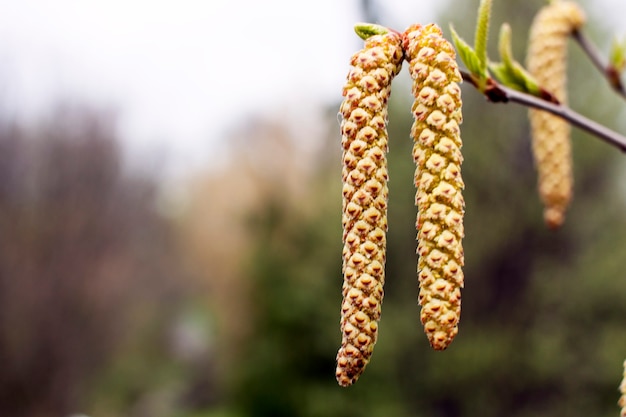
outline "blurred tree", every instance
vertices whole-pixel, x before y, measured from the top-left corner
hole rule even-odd
[[[177,266],[175,248],[167,225],[154,209],[156,188],[153,179],[124,173],[121,153],[110,118],[98,112],[82,109],[61,108],[47,121],[36,129],[3,122],[0,128],[0,360],[3,365],[0,374],[0,415],[20,417],[66,415],[86,407],[96,377],[112,359],[121,345],[139,331],[148,318],[163,317],[183,292],[174,279],[180,270]]]
[[[223,327],[246,325],[245,337],[223,339],[223,351],[230,353],[225,379],[228,383],[220,410],[209,408],[193,416],[358,416],[546,416],[615,416],[617,391],[626,344],[626,281],[622,279],[626,252],[625,197],[617,189],[619,167],[624,167],[623,156],[602,142],[575,131],[573,140],[576,175],[575,197],[565,225],[555,233],[544,228],[530,148],[527,109],[518,106],[490,104],[469,85],[463,86],[464,114],[464,177],[466,185],[465,289],[459,335],[446,352],[432,352],[420,326],[417,296],[414,189],[409,130],[412,122],[406,84],[400,79],[394,86],[390,108],[390,188],[387,275],[379,340],[367,370],[356,386],[342,390],[334,380],[334,360],[340,339],[338,326],[341,287],[340,152],[335,103],[330,110],[327,146],[316,156],[276,151],[275,142],[286,132],[279,127],[244,129],[245,145],[234,140],[232,168],[202,194],[196,193],[199,210],[214,224],[217,207],[229,207],[222,219],[241,244],[232,245],[205,229],[205,239],[197,241],[197,260],[225,241],[231,258],[214,256],[205,265],[207,279],[247,290],[216,301],[224,293],[216,292],[211,296],[222,319]],[[607,125],[615,125],[622,105],[594,69],[572,53],[571,105]],[[530,19],[544,2],[515,0],[495,3],[492,33],[503,20],[512,23],[516,56],[522,61]],[[476,2],[452,2],[440,20],[443,28],[451,21],[463,36],[472,38]],[[210,274],[225,265],[231,274]],[[248,186],[239,188],[237,178],[246,178]],[[313,177],[301,174],[313,165]],[[251,193],[255,203],[241,204]],[[217,190],[228,203],[218,201]],[[286,138],[297,144],[297,135]]]

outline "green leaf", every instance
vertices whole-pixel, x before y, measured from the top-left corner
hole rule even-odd
[[[501,59],[506,66],[512,66],[514,59],[512,55],[511,40],[511,28],[509,24],[503,23],[500,30],[499,39],[499,51]]]
[[[389,32],[389,29],[383,26],[375,24],[369,23],[357,23],[354,28],[357,35],[364,40],[366,40],[371,37],[377,35],[383,35]]]
[[[502,84],[508,87],[514,88],[519,90],[517,81],[515,79],[509,69],[504,63],[500,62],[500,63],[489,63],[489,69],[493,74],[496,79]]]
[[[626,67],[626,38],[620,42],[615,36],[612,42],[610,56],[610,63],[615,70],[619,73],[623,72]]]
[[[478,11],[478,13],[474,46],[475,52],[479,60],[481,67],[481,72],[486,72],[488,58],[487,57],[487,44],[492,0],[481,0]]]
[[[509,25],[505,23],[501,26],[499,41],[499,51],[502,63],[492,63],[489,68],[496,78],[503,84],[508,87],[537,96],[541,96],[541,91],[534,77],[524,69],[522,65],[514,59],[511,46],[511,29]]]
[[[467,68],[472,74],[477,76],[481,73],[480,66],[480,62],[476,54],[471,46],[459,36],[452,25],[450,25],[453,41],[460,57],[463,62]]]

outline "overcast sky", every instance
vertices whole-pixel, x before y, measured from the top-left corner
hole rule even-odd
[[[338,100],[350,56],[361,43],[351,29],[354,23],[363,19],[358,10],[359,0],[238,0],[0,0],[0,106],[11,114],[26,119],[43,115],[59,100],[75,100],[118,110],[120,132],[129,148],[137,152],[155,145],[165,149],[180,164],[202,161],[209,155],[213,144],[250,115],[283,112],[286,117],[301,117],[320,104]],[[400,30],[411,23],[432,21],[439,0],[380,0],[383,23],[390,23]],[[626,21],[621,15],[608,18],[611,25]],[[619,0],[605,0],[599,3],[618,6]]]
[[[285,108],[297,118],[297,103],[304,103],[302,110],[337,98],[347,70],[349,56],[360,43],[352,31],[353,23],[363,19],[358,12],[358,0],[319,0],[313,1],[255,0],[0,0],[0,105],[11,114],[26,119],[46,114],[52,104],[60,100],[78,100],[118,110],[120,129],[126,143],[136,152],[154,145],[165,147],[173,157],[182,161],[197,161],[198,156],[210,152],[212,144],[245,118],[255,113],[270,113]],[[402,25],[415,21],[431,19],[432,11],[427,2],[395,0],[385,2],[384,16]]]

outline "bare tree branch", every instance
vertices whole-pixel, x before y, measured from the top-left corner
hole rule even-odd
[[[495,103],[502,102],[502,103],[513,102],[549,112],[568,121],[568,122],[614,146],[626,153],[626,137],[576,112],[570,108],[561,104],[556,104],[531,95],[514,90],[497,83],[495,80],[490,78],[484,93],[488,100]],[[471,74],[461,71],[464,80],[475,86],[477,85]]]
[[[572,36],[589,58],[597,69],[602,73],[612,87],[622,98],[626,99],[626,91],[620,78],[620,74],[614,66],[609,63],[604,64],[604,60],[596,47],[585,35],[581,30],[576,30],[572,32]]]

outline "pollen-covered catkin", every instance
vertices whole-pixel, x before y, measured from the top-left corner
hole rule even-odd
[[[539,193],[544,205],[544,220],[549,227],[556,228],[563,223],[566,210],[572,197],[573,180],[570,135],[570,125],[560,118],[541,110],[531,109],[529,113],[531,128],[533,153],[538,173],[538,183]],[[567,103],[566,81],[567,77],[567,40],[572,31],[582,26],[585,21],[585,14],[575,2],[557,0],[541,9],[531,25],[527,63],[528,70],[535,78],[540,86],[557,98],[563,104]]]
[[[343,202],[343,268],[344,281],[342,291],[341,321],[342,343],[337,355],[336,377],[340,386],[348,386],[356,382],[369,361],[377,339],[385,275],[388,187],[387,154],[388,147],[387,120],[387,105],[391,89],[392,78],[400,71],[403,57],[400,34],[393,32],[368,37],[363,49],[351,57],[351,66],[343,92],[344,99],[340,109],[343,154],[342,158]]]
[[[617,403],[622,409],[620,413],[620,417],[626,417],[626,361],[624,361],[624,375],[622,379],[622,382],[619,387],[619,391],[622,395]]]
[[[464,236],[463,219],[465,206],[462,191],[464,187],[460,169],[463,158],[460,149],[462,145],[459,126],[462,121],[461,106],[461,91],[458,83],[462,81],[455,58],[455,52],[452,46],[442,35],[442,31],[436,24],[422,25],[411,25],[403,35],[403,45],[413,81],[413,92],[415,99],[412,109],[414,120],[411,135],[414,141],[413,156],[416,166],[414,181],[417,189],[415,202],[418,208],[417,223],[418,254],[419,302],[421,306],[421,321],[432,347],[437,350],[446,349],[458,332],[461,307],[461,291],[464,281],[462,269],[464,262],[464,255],[461,241]]]

